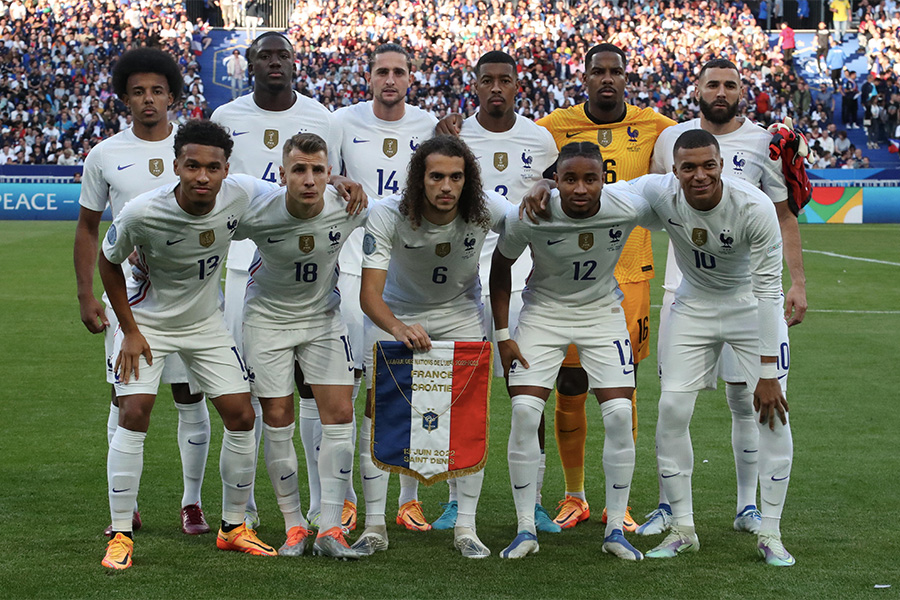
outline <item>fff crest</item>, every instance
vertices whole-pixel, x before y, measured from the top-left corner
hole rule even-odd
[[[495,152],[493,158],[493,164],[496,170],[503,172],[509,165],[508,154],[505,152]]]
[[[272,129],[267,129],[264,133],[264,144],[267,148],[272,149],[276,148],[278,144],[279,140],[279,131]]]
[[[439,415],[431,411],[422,414],[422,426],[426,431],[430,432],[438,428],[439,424]]]
[[[384,154],[389,158],[391,158],[397,154],[398,148],[398,140],[394,138],[384,138],[383,145],[382,149]]]
[[[580,233],[578,239],[578,245],[582,250],[586,251],[592,248],[594,244],[594,237],[592,232],[587,232],[583,233]]]
[[[158,177],[163,174],[165,170],[164,165],[163,159],[159,158],[153,158],[149,160],[148,167],[149,171],[154,177]]]
[[[613,140],[613,134],[611,129],[598,129],[598,142],[599,146],[604,148],[609,146]]]
[[[205,248],[211,246],[215,241],[215,234],[214,230],[207,230],[199,234],[199,242],[201,246]]]
[[[440,243],[435,246],[435,254],[440,257],[445,257],[450,253],[451,249],[451,243]]]
[[[694,228],[692,231],[691,239],[693,243],[697,246],[702,246],[706,244],[708,237],[707,230],[700,228]]]
[[[299,248],[302,252],[306,253],[310,253],[315,247],[315,241],[314,236],[308,235],[299,236]]]

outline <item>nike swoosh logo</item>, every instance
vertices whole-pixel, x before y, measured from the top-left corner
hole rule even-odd
[[[343,474],[347,474],[351,472],[351,469],[343,470],[345,469],[339,469],[340,473]]]
[[[121,489],[117,489],[113,488],[112,492],[115,493],[122,493],[130,490],[130,488]]]
[[[614,483],[613,488],[619,490],[623,489],[627,489],[629,486],[629,484],[622,485],[616,484],[615,485]]]
[[[404,243],[404,248],[409,249],[419,249],[425,246],[412,246],[405,244]]]
[[[248,131],[246,131],[238,132],[236,131],[232,133],[233,137],[236,137],[248,133]]]
[[[277,243],[282,241],[286,238],[274,239],[270,237],[266,239],[268,243]]]
[[[424,523],[417,522],[414,518],[410,517],[407,513],[406,518],[415,525],[420,527],[424,527]]]
[[[671,218],[669,218],[668,221],[669,224],[679,227],[683,227],[683,225],[677,223],[671,220]]]
[[[788,375],[788,373],[786,373],[782,375],[777,377],[777,379],[782,379]]]
[[[666,479],[682,474],[680,472],[673,474],[669,475],[661,474],[662,478]]]
[[[117,166],[117,170],[120,171],[124,170],[132,166],[136,163],[132,163],[127,165],[121,166],[122,165]]]
[[[123,566],[127,564],[130,558],[130,554],[126,554],[126,556],[120,561],[112,561],[116,564],[121,565]]]
[[[204,445],[207,443],[204,439],[204,441],[196,442],[192,440],[189,437],[188,442],[191,445],[196,445],[201,446],[199,445]]]
[[[521,485],[515,485],[514,483],[514,489],[518,490],[521,489],[527,488],[530,484],[529,482],[529,484]]]
[[[758,448],[757,450],[750,450],[746,449],[742,451],[745,453],[756,453],[758,452]]]
[[[579,134],[579,132],[571,133],[570,132],[566,132],[566,138],[570,138],[575,136]]]
[[[243,484],[238,483],[236,487],[240,489],[248,487],[253,484],[250,481],[249,483]]]
[[[382,475],[379,475],[371,477],[367,476],[363,476],[364,480],[373,480],[382,477]]]
[[[777,478],[774,476],[771,477],[771,480],[775,482],[779,482],[788,479],[789,475],[788,476]]]
[[[571,433],[579,430],[580,428],[581,427],[576,427],[576,428],[568,430],[564,430],[560,429],[560,433]]]
[[[286,476],[281,476],[280,479],[281,480],[283,481],[292,477],[296,474],[296,471]]]
[[[253,541],[245,538],[245,542],[252,544],[263,550],[268,552],[272,552],[273,548],[267,546]]]
[[[575,511],[572,511],[564,517],[558,517],[558,518],[554,520],[554,522],[559,523],[563,523],[567,521],[572,515],[574,515]]]
[[[167,246],[171,246],[179,243],[185,240],[185,238],[184,238],[173,241],[171,241],[167,240],[166,242]]]
[[[564,241],[564,239],[560,239],[562,240],[557,240],[553,241],[549,240],[547,241],[547,245],[550,246],[560,243]]]
[[[629,370],[623,369],[623,375],[628,375],[634,373],[634,369]]]
[[[371,140],[359,139],[355,137],[354,136],[353,143],[357,144],[362,143],[366,143],[370,141]]]

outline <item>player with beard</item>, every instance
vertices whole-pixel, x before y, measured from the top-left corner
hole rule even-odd
[[[701,111],[700,117],[667,129],[657,138],[652,169],[654,173],[670,173],[674,164],[673,151],[675,141],[684,131],[702,129],[714,135],[721,149],[725,175],[739,178],[761,189],[774,202],[784,245],[784,256],[791,278],[791,285],[785,297],[784,322],[779,324],[779,380],[786,391],[789,360],[788,327],[798,324],[803,320],[807,307],[800,235],[797,218],[788,207],[786,186],[780,160],[770,160],[768,147],[772,134],[745,118],[737,116],[740,100],[745,96],[739,71],[734,63],[726,59],[714,59],[707,62],[700,71],[696,92]],[[732,348],[726,344],[719,366],[719,375],[726,383],[726,398],[732,413],[732,441],[737,477],[737,504],[734,530],[758,533],[761,519],[756,500],[758,476],[758,431],[752,409],[752,392],[745,383]],[[665,344],[664,325],[668,320],[676,290],[682,281],[682,274],[675,260],[674,248],[670,242],[665,279],[665,295],[661,312],[659,346]],[[671,513],[661,480],[659,507],[647,515],[648,520],[638,530],[638,534],[649,535],[661,533],[667,529]]]

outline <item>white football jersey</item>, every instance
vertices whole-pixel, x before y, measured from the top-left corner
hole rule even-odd
[[[340,306],[337,265],[339,252],[353,230],[365,224],[367,213],[353,215],[347,214],[345,200],[330,186],[325,190],[323,211],[309,219],[298,219],[288,212],[285,199],[286,189],[282,188],[253,200],[238,228],[235,239],[252,239],[258,248],[251,266],[244,310],[244,322],[259,328],[310,328],[329,323],[332,318],[330,312]]]
[[[135,135],[131,127],[101,142],[91,150],[85,160],[83,177],[79,202],[81,206],[96,212],[103,212],[108,205],[111,209],[112,217],[116,218],[126,203],[144,193],[164,185],[179,181],[174,172],[174,138],[177,132],[177,125],[173,124],[171,134],[162,141],[144,141]]]
[[[375,116],[372,100],[341,108],[334,113],[333,120],[339,132],[340,146],[340,156],[347,177],[361,185],[366,194],[371,197],[380,198],[401,193],[406,185],[407,168],[411,157],[421,142],[433,137],[437,120],[432,114],[414,106],[406,105],[404,115],[399,121],[385,121]],[[362,231],[354,234],[341,253],[340,266],[342,272],[357,275],[361,274],[362,254]]]
[[[531,247],[534,263],[534,269],[523,292],[523,304],[557,310],[561,307],[567,309],[566,319],[591,318],[589,309],[619,303],[622,299],[614,273],[615,267],[628,236],[636,225],[646,227],[657,221],[646,201],[626,186],[612,184],[603,186],[598,214],[578,220],[563,213],[559,192],[553,190],[549,204],[551,219],[536,224],[527,219],[518,219],[518,207],[510,208],[497,245],[502,255],[511,259],[518,257],[527,247]]]
[[[488,131],[477,120],[476,114],[463,121],[460,136],[473,152],[480,165],[483,185],[487,189],[491,189],[504,196],[510,203],[518,205],[534,183],[541,179],[544,171],[554,163],[558,155],[557,145],[548,130],[527,119],[517,115],[515,123],[509,131],[499,133]],[[496,246],[498,234],[490,232],[485,242],[480,261],[482,289],[487,294],[491,257]],[[522,291],[531,268],[531,257],[525,252],[513,266],[512,275],[513,291]]]
[[[336,169],[339,141],[336,128],[332,125],[332,115],[326,108],[316,101],[295,92],[296,101],[292,107],[284,111],[269,111],[258,107],[250,93],[219,107],[211,116],[211,120],[228,128],[234,141],[234,148],[229,161],[231,173],[247,174],[272,183],[280,183],[279,168],[282,164],[282,152],[285,141],[297,133],[315,133],[325,140],[329,149],[329,164]],[[233,245],[228,255],[229,269],[248,270],[255,249],[251,241]]]
[[[252,199],[273,189],[274,185],[246,175],[235,175],[225,178],[212,210],[204,216],[189,215],[176,202],[174,191],[178,183],[169,184],[142,195],[127,204],[110,227],[104,240],[102,250],[107,259],[114,263],[124,262],[133,250],[137,249],[149,278],[140,282],[129,282],[129,302],[138,324],[169,331],[194,324],[211,316],[219,307],[220,279],[218,268],[223,262],[233,235]]]
[[[781,159],[770,160],[768,146],[772,137],[771,133],[745,118],[741,126],[733,132],[715,136],[720,148],[720,153],[723,160],[723,175],[741,179],[759,188],[775,203],[787,201],[788,193],[783,173]],[[682,133],[689,130],[701,129],[700,118],[673,126],[663,131],[657,139],[654,149],[651,173],[670,174],[674,165],[673,150],[675,142]],[[680,285],[682,274],[674,260],[674,253],[670,244],[666,270],[664,288],[673,292]]]
[[[435,225],[424,219],[419,227],[414,229],[408,218],[399,212],[400,196],[392,196],[373,204],[365,230],[363,268],[386,270],[387,276],[383,298],[394,313],[415,314],[426,310],[481,307],[481,288],[478,273],[478,258],[488,230],[474,223],[467,223],[459,216],[448,225]],[[490,214],[489,228],[497,231],[509,206],[503,197],[493,192],[485,192],[487,208]]]

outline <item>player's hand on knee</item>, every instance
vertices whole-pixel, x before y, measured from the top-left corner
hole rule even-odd
[[[754,393],[754,408],[759,414],[760,423],[768,423],[769,428],[774,430],[776,414],[780,420],[782,425],[786,425],[787,421],[788,404],[783,395],[781,387],[777,379],[760,379]]]
[[[453,113],[447,115],[439,121],[435,128],[435,135],[447,135],[458,136],[461,130],[463,120],[463,116],[457,113]]]
[[[785,311],[784,316],[788,326],[789,327],[799,324],[803,321],[808,308],[808,306],[805,289],[791,286],[785,297]]]
[[[544,179],[536,182],[523,198],[519,208],[519,216],[520,220],[527,216],[529,220],[536,224],[539,222],[539,218],[546,221],[550,219],[550,213],[548,207],[551,191],[549,180]]]
[[[115,365],[115,372],[119,380],[123,383],[128,384],[133,371],[135,380],[139,380],[139,358],[143,355],[149,366],[152,365],[152,355],[150,347],[145,338],[139,333],[125,335]]]
[[[96,334],[102,332],[109,326],[109,322],[106,316],[104,308],[100,302],[92,295],[80,302],[80,307],[81,319],[86,328],[92,333]]]
[[[514,340],[506,340],[497,344],[498,350],[500,354],[502,366],[503,366],[504,377],[508,377],[513,360],[517,360],[525,369],[529,369],[529,364],[522,355],[517,344]]]
[[[346,177],[338,175],[332,177],[331,183],[335,189],[343,198],[347,204],[346,211],[348,214],[359,215],[368,205],[368,197],[364,191],[362,185]]]
[[[392,333],[397,341],[403,342],[409,349],[420,351],[427,351],[431,350],[431,340],[424,328],[420,324],[416,323],[412,325],[402,324],[396,327]]]

